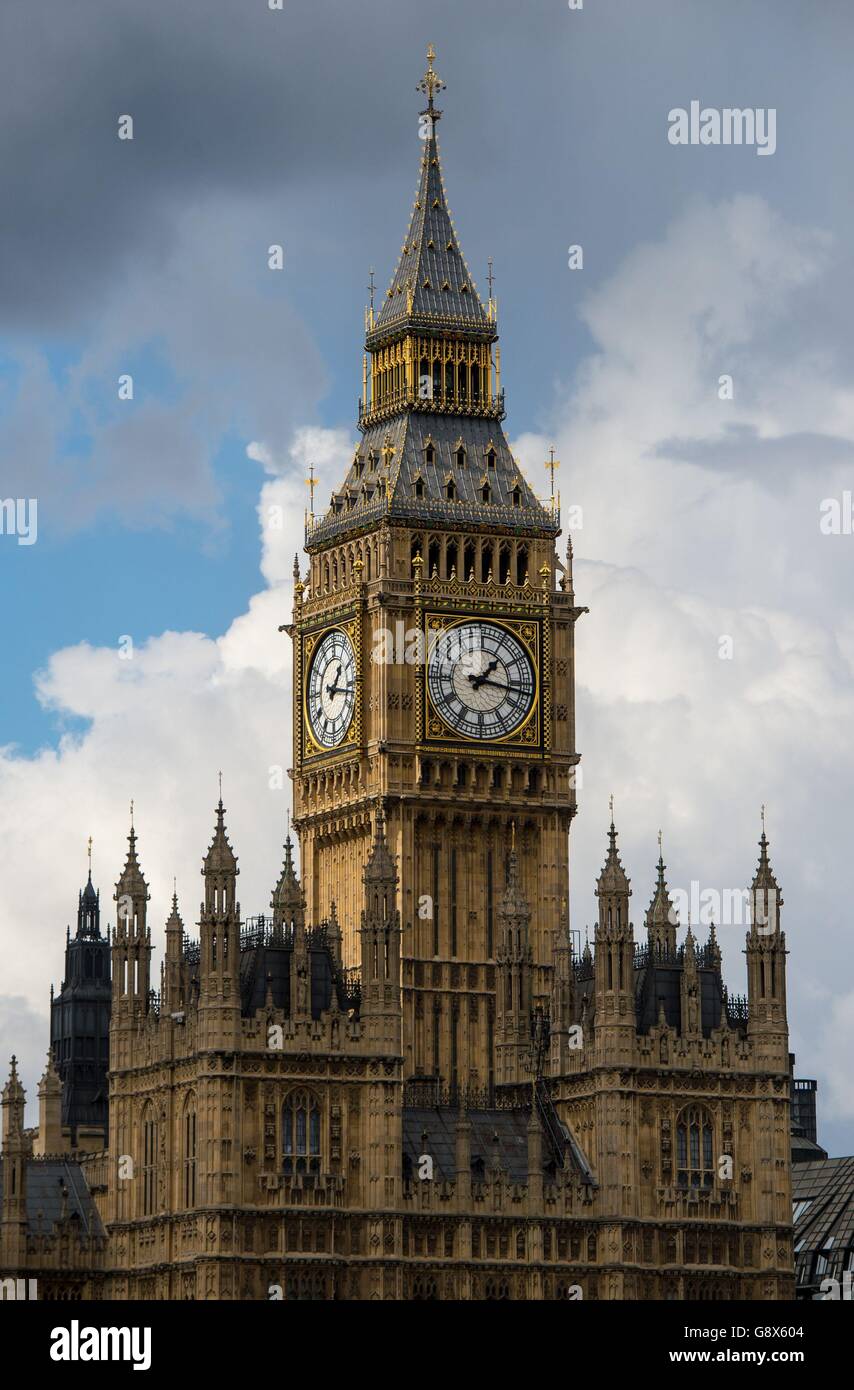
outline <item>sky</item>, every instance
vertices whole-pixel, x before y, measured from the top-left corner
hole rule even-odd
[[[0,533],[3,657],[0,691],[0,1072],[17,1050],[31,1102],[48,1043],[47,1012],[93,836],[93,875],[107,909],[123,862],[131,798],[158,948],[175,875],[184,919],[192,931],[221,772],[245,915],[265,910],[278,873],[288,800],[291,674],[285,635],[311,462],[325,501],[353,451],[369,268],[383,293],[401,246],[418,177],[418,84],[430,42],[442,80],[440,144],[450,205],[470,270],[484,295],[488,256],[495,266],[508,437],[533,487],[547,496],[546,456],[554,444],[565,516],[574,507],[575,589],[588,612],[577,627],[578,742],[584,775],[571,840],[573,929],[592,924],[612,793],[638,937],[652,889],[660,828],[670,884],[709,903],[751,881],[762,806],[784,902],[791,1038],[799,1075],[818,1078],[819,1136],[831,1153],[854,1153],[854,964],[848,882],[854,688],[851,497],[854,427],[849,73],[854,14],[846,0],[810,6],[790,0],[587,0],[576,10],[561,0],[452,0],[268,5],[267,0],[6,1],[0,14],[0,499],[37,499],[37,539]],[[669,112],[692,105],[776,111],[776,148],[671,144]],[[744,990],[743,924],[718,922],[731,991]],[[134,139],[119,140],[120,118],[131,115]],[[270,246],[283,247],[282,270],[269,269]]]

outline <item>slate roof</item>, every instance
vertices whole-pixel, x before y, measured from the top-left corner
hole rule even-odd
[[[309,548],[345,531],[375,527],[381,517],[433,526],[482,526],[493,531],[557,534],[560,526],[550,510],[539,501],[514,460],[499,423],[493,419],[412,410],[367,428],[342,485],[332,496],[332,510],[310,527],[306,540]],[[491,500],[487,504],[481,498],[484,481],[490,484]],[[447,498],[447,479],[453,479],[456,496],[452,501]],[[461,444],[465,451],[465,464],[456,463],[456,453]],[[434,448],[434,463],[426,463],[428,444]],[[495,453],[494,468],[486,466],[489,449]],[[513,504],[514,487],[519,489],[519,506]],[[423,496],[419,496],[415,486],[420,479]]]
[[[832,1276],[841,1282],[844,1271],[850,1270],[854,1278],[854,1156],[796,1164],[792,1169],[792,1182],[794,1217],[794,1247],[798,1292],[819,1296],[821,1280]]]
[[[513,1182],[524,1183],[527,1178],[527,1127],[530,1111],[522,1108],[510,1110],[470,1110],[465,1112],[471,1127],[471,1157],[473,1170],[477,1172],[477,1161],[482,1159],[485,1172],[499,1164]],[[404,1162],[409,1159],[413,1173],[417,1173],[419,1156],[426,1153],[432,1156],[436,1181],[455,1181],[456,1128],[459,1112],[455,1106],[419,1107],[404,1107],[403,1118],[403,1142]]]
[[[476,1178],[482,1172],[484,1179],[491,1169],[500,1166],[511,1182],[523,1184],[527,1181],[527,1130],[530,1108],[520,1107],[511,1109],[467,1109],[464,1114],[471,1127],[470,1139],[472,1176]],[[416,1175],[420,1156],[426,1153],[433,1158],[435,1181],[455,1181],[455,1152],[458,1109],[452,1105],[431,1106],[405,1106],[403,1113],[403,1152],[405,1169]],[[574,1139],[570,1134],[569,1161],[573,1172],[585,1181],[591,1181],[590,1171]],[[552,1155],[545,1132],[542,1137],[544,1168],[549,1168]]]
[[[66,1217],[78,1220],[83,1233],[97,1237],[104,1237],[104,1230],[93,1199],[79,1165],[66,1159],[28,1159],[26,1202],[29,1234],[49,1234],[53,1226],[61,1220],[64,1200],[63,1187],[67,1192]],[[3,1191],[3,1163],[0,1159],[0,1199]]]
[[[408,322],[426,326],[446,320],[492,338],[495,330],[480,299],[460,248],[449,210],[442,175],[434,120],[432,137],[424,143],[418,187],[410,221],[397,266],[375,323],[374,335],[383,337],[389,328],[397,331]],[[411,309],[409,305],[409,289],[412,294]]]

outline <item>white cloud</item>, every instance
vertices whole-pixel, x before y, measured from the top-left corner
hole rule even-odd
[[[802,1070],[819,1072],[826,1102],[851,1121],[854,1107],[846,1060],[854,1046],[854,1014],[849,987],[854,960],[847,917],[847,809],[851,794],[854,630],[849,614],[850,562],[843,540],[819,536],[816,502],[840,484],[840,458],[822,446],[827,421],[844,440],[854,435],[850,394],[812,353],[800,357],[788,324],[826,269],[830,248],[820,232],[791,226],[754,197],[692,207],[659,242],[636,251],[584,309],[597,350],[558,400],[553,424],[563,468],[564,504],[581,503],[585,525],[575,534],[577,599],[591,608],[578,625],[578,734],[585,780],[572,837],[574,926],[594,920],[593,883],[603,855],[608,794],[615,792],[624,861],[634,881],[634,921],[640,936],[661,826],[673,885],[743,887],[754,867],[760,803],[765,801],[790,948],[790,1016]],[[164,632],[122,663],[116,652],[82,646],[57,652],[39,682],[40,699],[90,721],[89,729],[30,759],[0,754],[0,836],[15,873],[0,880],[0,937],[7,966],[4,990],[44,1010],[48,975],[58,978],[63,933],[83,871],[85,837],[95,834],[96,879],[106,891],[121,867],[126,802],[133,795],[155,929],[165,920],[174,871],[188,925],[195,920],[200,858],[210,838],[217,769],[222,767],[230,833],[240,858],[243,912],[264,910],[276,875],[287,793],[269,791],[269,769],[290,759],[290,650],[278,627],[290,617],[293,554],[301,550],[306,468],[316,465],[318,511],[347,465],[352,441],[347,431],[299,430],[285,457],[263,442],[247,451],[266,471],[258,506],[264,586],[221,637]],[[790,470],[787,487],[773,487],[759,463],[761,440],[789,442],[803,431],[815,436],[815,456]],[[515,447],[531,478],[539,476],[548,440],[528,434]],[[743,933],[721,929],[727,976],[738,984]],[[728,370],[736,377],[735,401],[717,400],[717,377]],[[737,429],[741,457],[720,462]],[[733,660],[720,660],[719,641],[733,638]],[[677,440],[702,445],[686,458]]]

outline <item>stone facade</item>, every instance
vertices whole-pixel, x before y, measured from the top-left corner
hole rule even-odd
[[[574,626],[586,610],[575,604],[571,544],[563,564],[555,552],[558,506],[536,501],[505,441],[494,302],[482,306],[456,241],[439,168],[434,97],[441,86],[430,61],[419,191],[400,261],[381,311],[368,311],[362,438],[343,486],[307,528],[308,574],[295,565],[294,609],[286,629],[294,648],[294,819],[302,860],[298,879],[290,835],[269,915],[243,922],[222,801],[204,867],[199,941],[190,941],[173,899],[159,996],[151,991],[148,895],[132,826],[112,939],[108,1145],[86,1155],[62,1127],[56,1083],[49,1065],[38,1135],[26,1131],[15,1065],[3,1095],[1,1269],[11,1275],[49,1268],[29,1191],[43,1163],[72,1161],[90,1206],[53,1213],[51,1241],[78,1240],[76,1260],[54,1267],[52,1287],[74,1297],[189,1299],[783,1299],[793,1296],[786,950],[764,828],[751,895],[747,1001],[727,997],[714,928],[702,946],[691,929],[680,947],[661,855],[642,942],[636,942],[614,823],[609,828],[593,949],[574,951],[569,923],[569,830],[576,808]],[[453,658],[449,637],[466,630],[475,656]]]

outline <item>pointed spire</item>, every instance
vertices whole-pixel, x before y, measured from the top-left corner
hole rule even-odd
[[[759,929],[761,935],[768,935],[780,929],[780,916],[779,911],[784,901],[768,855],[769,842],[766,835],[765,822],[765,804],[761,808],[761,835],[759,843],[760,853],[758,864],[751,887],[751,897],[753,924],[753,930]]]
[[[220,795],[216,810],[216,821],[213,839],[203,862],[203,874],[239,874],[236,857],[228,839],[224,818],[225,810],[222,799],[220,786]]]
[[[522,889],[519,871],[519,862],[516,846],[515,821],[511,825],[511,847],[508,857],[506,882],[501,902],[500,913],[505,919],[514,918],[529,922],[531,915],[530,904]]]
[[[17,1072],[17,1058],[13,1053],[11,1060],[9,1077],[0,1097],[2,1101],[3,1119],[2,1135],[4,1141],[14,1136],[20,1137],[23,1133],[24,1123],[25,1093]]]
[[[290,822],[288,816],[288,828],[284,845],[284,860],[282,870],[271,900],[275,928],[279,928],[284,924],[304,925],[305,899],[293,862],[293,843],[289,826]]]
[[[100,918],[99,895],[92,882],[92,836],[88,841],[88,875],[86,884],[78,896],[78,906],[77,937],[91,937],[96,939],[100,937]]]
[[[147,883],[143,875],[137,855],[136,846],[137,839],[133,819],[133,802],[131,802],[131,821],[128,839],[128,850],[125,864],[117,884],[114,899],[119,905],[119,923],[132,921],[135,914],[130,911],[130,905],[134,903],[138,907],[148,901],[150,897]]]
[[[665,877],[666,866],[663,860],[661,831],[658,832],[659,852],[656,883],[653,895],[646,913],[646,922],[650,946],[661,952],[674,952],[676,948],[676,930],[678,923],[676,911],[670,895]]]
[[[179,910],[176,882],[173,878],[173,889],[171,913],[166,923],[166,929],[179,929],[183,936],[184,925]]]
[[[419,135],[423,143],[419,184],[410,221],[397,266],[388,291],[374,322],[374,332],[411,320],[430,324],[433,332],[441,328],[443,322],[459,329],[460,323],[494,334],[494,325],[481,301],[461,251],[449,209],[440,166],[436,127],[442,113],[434,105],[434,95],[445,86],[433,68],[434,52],[428,49],[428,69],[418,88],[428,96],[427,107],[421,112]]]
[[[384,815],[381,804],[376,813],[374,838],[371,852],[365,867],[363,877],[365,884],[381,881],[397,883],[398,879],[396,867],[386,840]]]
[[[613,817],[613,796],[610,800],[611,819],[608,834],[608,849],[604,866],[597,881],[596,896],[601,897],[607,894],[617,893],[628,894],[630,890],[630,882],[621,863],[617,846],[617,834]]]

